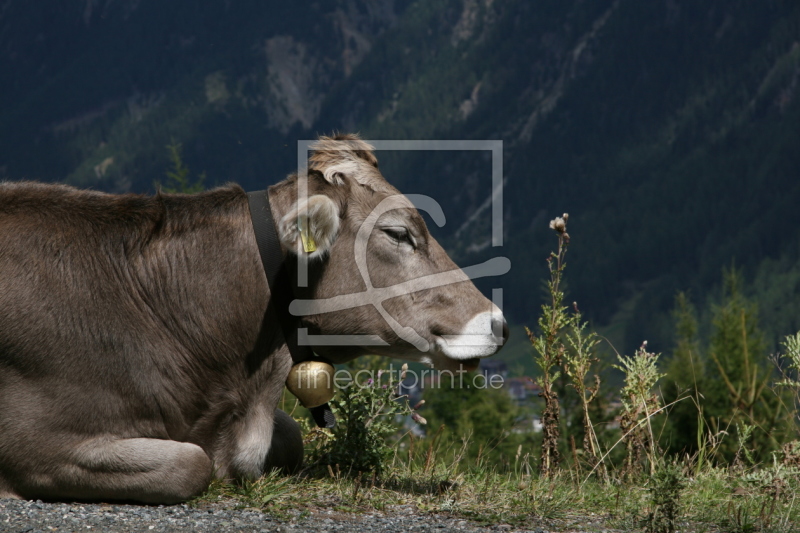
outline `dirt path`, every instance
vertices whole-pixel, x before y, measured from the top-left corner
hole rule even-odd
[[[298,532],[313,531],[344,532],[372,532],[403,533],[412,531],[427,532],[459,532],[518,531],[545,533],[548,529],[518,529],[505,524],[483,526],[464,520],[443,515],[421,515],[402,508],[383,513],[357,514],[341,513],[322,510],[292,518],[278,518],[257,510],[233,508],[224,504],[216,504],[193,508],[186,505],[168,506],[149,506],[106,504],[75,504],[47,503],[19,500],[0,500],[0,531],[17,533],[109,531],[114,532],[185,532],[193,531],[223,532]]]

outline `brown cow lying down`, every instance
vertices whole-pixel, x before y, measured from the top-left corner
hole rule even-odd
[[[303,461],[299,425],[276,407],[292,363],[278,327],[261,327],[271,297],[254,236],[246,193],[235,184],[198,194],[114,195],[55,185],[26,182],[0,184],[0,497],[178,502],[204,491],[211,478],[254,479],[271,467],[294,468]],[[310,158],[307,201],[297,202],[297,177],[293,175],[269,189],[272,208],[282,243],[288,254],[306,254],[298,236],[297,217],[305,216],[318,248],[309,257],[309,286],[300,297],[320,299],[363,291],[366,285],[354,265],[354,250],[360,225],[380,202],[399,193],[381,175],[370,146],[353,136],[342,136],[350,149],[340,150],[335,139],[321,138]],[[463,274],[459,282],[396,296],[382,303],[387,313],[402,326],[413,328],[431,347],[424,353],[398,335],[373,305],[303,317],[308,333],[331,335],[379,335],[388,345],[367,347],[317,347],[318,354],[341,363],[368,352],[426,362],[442,368],[476,367],[477,359],[495,353],[508,331],[499,312]],[[372,286],[383,287],[457,268],[428,231],[419,213],[400,195],[394,208],[381,215],[368,237],[367,259]],[[486,340],[469,346],[444,340],[460,334]]]

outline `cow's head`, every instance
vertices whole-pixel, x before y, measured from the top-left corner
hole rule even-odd
[[[312,148],[307,179],[307,196],[298,202],[298,177],[294,176],[270,189],[272,202],[280,216],[278,230],[283,245],[298,262],[307,262],[308,288],[297,287],[298,300],[289,309],[303,316],[302,322],[310,335],[338,336],[327,345],[314,345],[314,352],[334,362],[343,362],[365,354],[377,354],[424,362],[443,369],[476,369],[480,358],[496,354],[508,336],[508,328],[500,310],[477,289],[430,234],[421,215],[408,199],[386,181],[379,171],[372,147],[355,136],[322,137]],[[439,204],[431,202],[434,219]],[[361,345],[366,338],[378,344]]]

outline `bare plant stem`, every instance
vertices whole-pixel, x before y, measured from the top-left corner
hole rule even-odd
[[[550,277],[548,285],[550,296],[550,304],[542,306],[542,314],[539,320],[541,335],[537,336],[527,329],[530,340],[538,354],[536,361],[543,374],[538,380],[541,391],[538,395],[545,400],[545,407],[542,415],[543,437],[541,459],[541,476],[552,477],[556,472],[560,459],[558,450],[560,409],[557,391],[553,390],[553,385],[559,374],[552,369],[561,365],[565,348],[559,337],[562,328],[570,324],[570,319],[563,305],[563,292],[559,289],[565,265],[564,260],[569,242],[569,236],[566,231],[567,214],[552,221],[550,225],[557,233],[559,242],[557,253],[551,253],[547,260]]]

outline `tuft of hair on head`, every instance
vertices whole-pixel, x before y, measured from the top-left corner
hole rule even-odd
[[[331,136],[319,136],[317,141],[311,145],[312,154],[309,158],[309,169],[320,171],[328,182],[338,185],[343,184],[343,175],[354,177],[360,182],[365,182],[359,177],[364,176],[367,164],[372,169],[378,169],[378,161],[374,154],[374,147],[360,138],[358,134],[342,134],[336,133]]]

